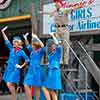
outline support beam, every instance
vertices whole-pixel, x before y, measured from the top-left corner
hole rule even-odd
[[[96,44],[86,45],[86,49],[89,51],[100,51],[100,43]]]
[[[89,30],[87,31],[82,31],[78,32],[80,31],[75,32],[71,32],[71,36],[78,36],[91,35],[98,35],[96,34],[100,35],[100,30]]]
[[[87,69],[91,74],[94,78],[100,87],[100,70],[93,60],[87,52],[80,42],[77,42],[78,47],[81,52],[80,59],[84,64],[85,65]]]
[[[100,98],[100,85],[99,87],[99,100]]]
[[[4,23],[17,21],[24,20],[31,19],[31,15],[29,14],[30,15],[17,16],[13,17],[5,18],[0,19],[0,23]]]
[[[38,29],[37,31],[37,25],[38,25],[36,16],[34,15],[36,15],[35,12],[34,4],[31,4],[31,13],[32,17],[31,17],[32,29],[32,33],[37,33]]]

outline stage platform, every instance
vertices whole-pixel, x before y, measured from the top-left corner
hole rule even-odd
[[[17,96],[17,100],[27,100],[25,94],[18,94]],[[5,95],[7,96],[2,95],[4,96],[0,96],[0,100],[11,100],[10,95]]]

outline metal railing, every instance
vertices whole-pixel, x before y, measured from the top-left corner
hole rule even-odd
[[[77,41],[79,42],[77,42],[82,50],[83,52],[84,50],[84,54],[86,54],[89,65],[91,63],[91,67],[89,69],[89,66],[87,68],[90,72],[91,74],[94,78],[99,86],[100,86],[100,69],[99,68],[95,63],[91,57],[87,52],[86,50],[81,43],[82,42]],[[89,62],[90,62],[90,63],[89,64]]]
[[[87,83],[88,84],[87,78],[88,74],[88,72],[86,68],[79,58],[70,45],[66,40],[64,40],[67,45],[73,54],[79,62],[80,64],[83,68],[85,72],[85,92],[86,90],[85,94],[85,100],[87,100],[87,95],[88,91],[87,90],[88,90],[87,86],[88,87]]]
[[[62,76],[65,82],[66,81],[67,82],[72,91],[76,96],[78,99],[79,97],[83,100],[84,100],[84,99],[80,93],[76,93],[78,92],[74,89],[77,89],[74,87],[73,89],[73,83],[70,83],[70,82],[67,76],[65,78],[65,76],[66,75],[64,71],[62,74]],[[66,78],[67,77],[67,80]]]

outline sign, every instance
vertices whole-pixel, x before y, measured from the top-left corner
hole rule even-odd
[[[70,32],[75,32],[80,31],[78,32],[82,31],[95,30],[100,30],[100,10],[99,12],[100,8],[100,0],[95,0],[93,4],[85,8],[83,8],[73,11],[70,15],[69,13],[68,18],[69,22],[68,25]],[[54,16],[52,17],[49,16],[44,14],[43,17],[43,34],[48,34],[50,32],[55,32],[56,30],[54,18]],[[46,12],[51,12],[55,9],[55,5],[54,3],[50,3],[43,6],[43,11]]]
[[[12,0],[0,0],[0,10],[6,9],[10,4]]]
[[[72,0],[72,2],[69,2],[68,0],[67,1],[63,1],[63,0],[53,0],[56,3],[56,5],[58,5],[60,8],[66,8],[66,9],[76,9],[76,8],[82,8],[91,4],[94,2],[94,0],[78,0],[78,1],[74,0],[74,2],[73,2],[73,0]],[[74,3],[75,2],[75,3]]]

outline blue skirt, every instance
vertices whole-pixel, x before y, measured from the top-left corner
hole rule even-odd
[[[6,67],[3,77],[3,79],[5,82],[9,82],[11,76],[13,71],[14,71],[15,67],[11,64],[8,64],[7,69]]]
[[[30,66],[24,80],[24,85],[37,87],[41,87],[43,82],[45,79],[44,80],[45,75],[43,74],[45,74],[42,68],[43,67],[38,67]]]
[[[60,69],[49,69],[48,72],[48,74],[45,81],[44,80],[43,86],[49,89],[54,90],[58,90],[62,88],[61,81],[61,76]]]
[[[20,80],[20,69],[19,68],[15,68],[13,72],[12,71],[10,78],[9,76],[9,81],[10,83],[14,83],[17,84]]]

